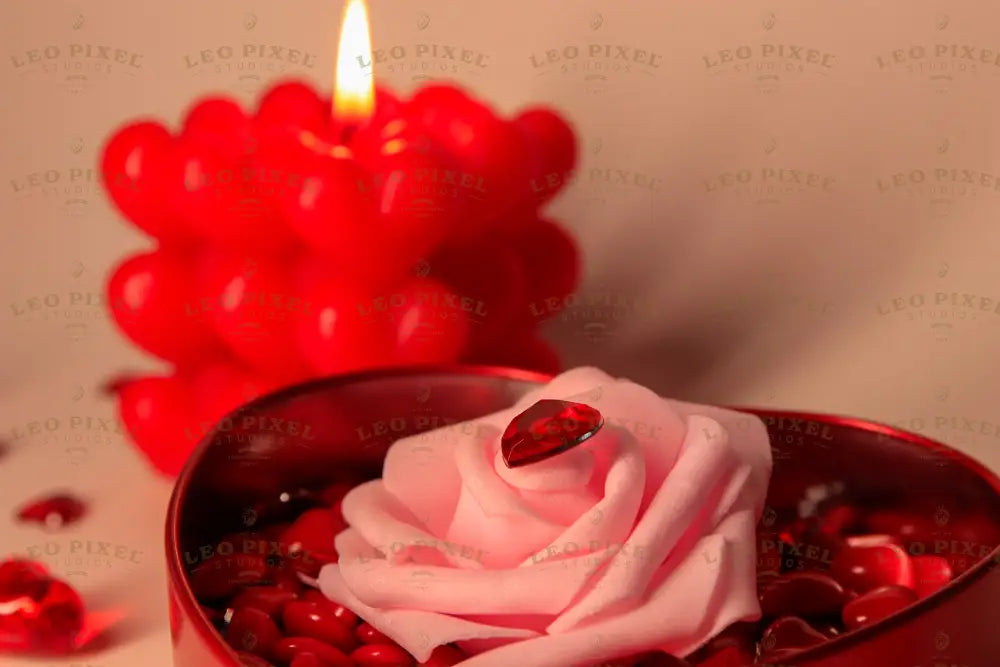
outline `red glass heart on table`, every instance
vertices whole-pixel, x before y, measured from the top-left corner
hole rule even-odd
[[[502,435],[501,448],[503,459],[509,469],[544,460],[578,445],[593,436],[604,425],[604,418],[598,410],[584,404],[560,400],[544,399],[537,402],[512,420]]]
[[[28,503],[20,508],[17,512],[18,519],[23,522],[34,522],[50,528],[59,528],[77,521],[86,514],[86,505],[78,499],[70,495],[64,494],[53,494]]]
[[[67,584],[51,577],[45,569],[36,563],[19,559],[11,559],[0,563],[0,651],[14,651],[45,654],[64,653],[77,648],[84,624],[85,609],[79,595]]]

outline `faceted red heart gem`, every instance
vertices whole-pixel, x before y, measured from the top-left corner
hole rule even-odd
[[[891,615],[917,601],[917,595],[912,589],[901,586],[883,586],[870,591],[848,603],[843,609],[842,618],[845,625],[850,630],[874,623]]]
[[[914,573],[912,561],[904,549],[896,544],[884,544],[879,546],[863,547],[848,547],[841,550],[833,560],[830,567],[830,574],[847,588],[862,594],[880,586],[896,585],[910,588],[914,587]]]
[[[85,610],[79,595],[68,585],[51,577],[43,567],[30,561],[11,559],[0,564],[0,652],[4,650],[42,654],[65,653],[77,648],[84,622]]]
[[[763,614],[769,616],[793,615],[798,616],[821,616],[838,613],[849,596],[842,586],[831,577],[823,573],[806,571],[791,573],[776,577],[759,586],[759,597]]]
[[[512,420],[502,435],[501,450],[504,461],[509,469],[541,461],[578,445],[595,434],[604,425],[604,419],[600,412],[588,405],[560,400],[543,399],[537,402]]]

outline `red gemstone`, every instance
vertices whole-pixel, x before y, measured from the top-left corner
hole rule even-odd
[[[503,434],[501,444],[503,459],[509,469],[541,461],[578,445],[595,434],[604,424],[603,416],[595,409],[587,405],[568,401],[545,399],[538,402],[514,418]]]
[[[290,667],[325,667],[325,663],[313,653],[299,653],[294,656],[289,666]]]
[[[86,509],[85,504],[76,498],[66,494],[55,494],[29,503],[20,508],[17,513],[18,519],[25,522],[36,522],[50,528],[59,528],[75,522],[84,516]]]
[[[50,654],[68,652],[77,648],[84,622],[85,610],[79,595],[68,585],[51,577],[43,567],[30,561],[11,559],[0,564],[0,650]]]

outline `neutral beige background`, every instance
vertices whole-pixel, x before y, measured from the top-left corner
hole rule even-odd
[[[577,122],[584,157],[576,183],[551,210],[581,238],[588,275],[579,300],[550,331],[569,361],[596,364],[686,399],[824,410],[893,422],[949,442],[1000,468],[1000,417],[996,404],[999,349],[1000,152],[994,130],[1000,97],[1000,18],[991,3],[861,0],[846,2],[513,0],[502,2],[372,0],[374,46],[401,57],[375,66],[376,79],[405,92],[426,75],[456,78],[507,112],[531,101],[554,104]],[[332,0],[123,2],[123,0],[6,2],[0,10],[3,151],[0,199],[0,425],[12,447],[0,464],[0,508],[55,487],[74,488],[93,501],[94,514],[69,532],[49,535],[0,519],[0,552],[42,553],[98,607],[124,607],[133,619],[110,651],[68,662],[102,667],[169,664],[160,537],[168,484],[154,479],[129,449],[94,386],[114,371],[157,367],[117,336],[99,302],[109,264],[148,243],[108,208],[93,176],[101,138],[127,118],[151,113],[173,122],[197,94],[221,88],[249,101],[269,79],[292,73],[329,87],[340,2]],[[473,49],[486,67],[459,66],[417,53],[419,44]],[[245,44],[298,48],[308,66],[241,55]],[[611,45],[647,63],[587,56],[590,44]],[[127,563],[99,555],[99,541],[140,553]],[[53,305],[21,315],[31,298]],[[86,56],[108,46],[112,61]]]

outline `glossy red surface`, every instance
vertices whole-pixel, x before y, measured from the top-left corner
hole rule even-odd
[[[955,581],[896,614],[807,650],[781,655],[781,667],[921,666],[993,667],[1000,652],[1000,634],[993,629],[1000,590],[1000,480],[975,461],[939,443],[889,427],[855,419],[785,411],[738,408],[759,415],[769,427],[775,464],[768,502],[758,533],[762,562],[791,568],[828,569],[820,543],[802,545],[802,558],[790,558],[781,550],[772,564],[766,545],[777,541],[775,517],[788,515],[810,487],[843,483],[843,493],[860,508],[886,507],[930,529],[907,542],[909,549],[965,563]],[[433,367],[379,370],[309,382],[254,401],[224,419],[192,455],[178,481],[168,509],[166,544],[175,663],[179,667],[241,667],[199,606],[187,573],[225,534],[244,529],[250,509],[293,488],[324,488],[332,470],[348,469],[362,476],[377,476],[386,448],[399,437],[508,408],[518,396],[549,378],[544,375],[501,367]]]

